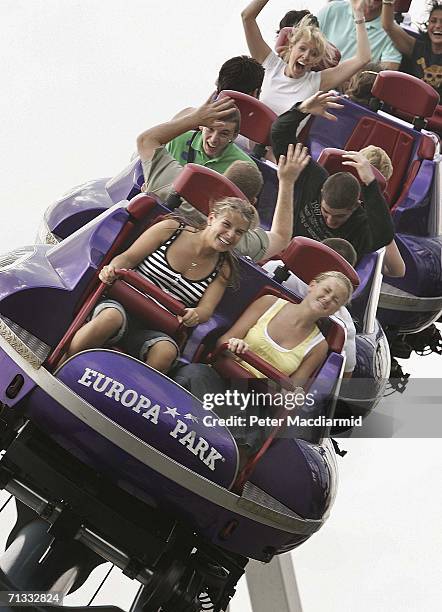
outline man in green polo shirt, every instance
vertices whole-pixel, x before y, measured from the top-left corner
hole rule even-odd
[[[234,108],[231,113],[225,118],[221,127],[206,127],[200,126],[198,130],[187,131],[170,141],[166,146],[168,152],[183,166],[190,162],[205,166],[223,174],[235,160],[251,162],[251,158],[232,141],[239,135],[241,115],[238,109]]]
[[[354,20],[351,3],[343,0],[328,3],[317,14],[320,28],[328,40],[338,48],[341,54],[341,62],[355,56],[356,44],[356,37]],[[364,14],[371,53],[371,61],[382,63],[384,69],[398,70],[402,56],[383,29],[381,22],[382,0],[365,0],[364,7]]]

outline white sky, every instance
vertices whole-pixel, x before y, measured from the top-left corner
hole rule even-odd
[[[160,2],[133,0],[3,0],[0,4],[0,80],[1,84],[0,195],[0,252],[32,242],[44,209],[64,192],[89,179],[114,175],[127,163],[138,133],[149,126],[167,119],[179,109],[203,101],[211,91],[219,67],[228,57],[247,52],[239,14],[246,2],[197,0]],[[343,443],[349,454],[340,461],[340,487],[331,517],[323,529],[293,554],[304,612],[324,609],[328,612],[400,612],[440,609],[440,576],[436,577],[442,546],[439,511],[442,502],[440,440],[354,440]],[[264,36],[270,42],[280,17],[289,9],[309,7],[314,12],[324,3],[317,1],[271,0],[260,20]],[[439,376],[440,358],[426,358],[412,362],[414,376]],[[243,587],[232,611],[250,612],[246,593]],[[113,603],[121,605],[125,588],[111,584]],[[13,512],[2,516],[0,538],[6,535]],[[414,11],[420,14],[422,3],[414,0]]]

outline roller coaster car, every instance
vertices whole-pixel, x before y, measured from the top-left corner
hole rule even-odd
[[[278,437],[281,423],[271,427],[264,447],[239,471],[238,447],[228,428],[212,419],[210,427],[204,419],[213,414],[180,386],[136,359],[115,350],[86,350],[57,365],[66,346],[106,288],[98,281],[98,270],[168,209],[144,193],[130,202],[115,205],[58,245],[38,245],[14,251],[0,261],[0,357],[1,447],[6,450],[0,461],[0,485],[40,515],[35,528],[26,526],[15,536],[0,561],[0,581],[5,588],[69,591],[79,571],[87,571],[90,549],[119,566],[144,586],[134,610],[199,611],[199,594],[206,592],[216,611],[226,608],[249,557],[264,561],[298,546],[323,525],[335,496],[336,472],[334,453],[327,437],[328,423]],[[194,329],[187,342],[174,314],[182,311],[182,305],[132,271],[114,283],[109,292],[128,308],[184,343],[183,358],[193,362],[214,352],[216,339],[257,295],[272,293],[298,299],[267,277],[259,267],[240,259],[242,290],[225,296],[212,320]],[[308,389],[316,401],[308,416],[331,417],[345,359],[341,353],[345,332],[335,320],[325,320],[323,326],[331,350]],[[252,354],[245,356],[268,377],[291,389],[289,379]],[[223,372],[226,355],[214,355],[214,366]],[[157,304],[150,296],[159,300],[168,310]]]

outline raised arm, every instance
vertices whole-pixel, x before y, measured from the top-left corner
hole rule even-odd
[[[262,36],[256,20],[257,17],[269,0],[254,0],[241,12],[242,21],[247,43],[251,56],[256,60],[261,63],[264,61],[271,51],[271,49],[264,40]]]
[[[326,69],[321,72],[321,76],[320,89],[332,89],[336,87],[351,78],[356,72],[364,67],[371,60],[371,51],[365,24],[365,19],[363,10],[364,0],[351,0],[356,31],[357,46],[356,55],[352,58],[342,62],[335,67]]]
[[[166,144],[176,137],[189,130],[203,126],[215,128],[223,126],[223,118],[231,114],[234,107],[234,101],[227,97],[214,101],[209,100],[199,107],[182,116],[179,116],[165,123],[160,124],[146,130],[137,137],[137,149],[142,161],[147,161],[152,159],[155,149]]]
[[[382,9],[382,27],[391,39],[396,48],[403,54],[407,56],[411,56],[414,48],[416,39],[410,35],[394,21],[394,0],[383,0]]]
[[[382,247],[390,244],[394,239],[394,228],[389,209],[384,197],[381,193],[370,163],[360,152],[351,151],[342,156],[345,160],[342,164],[355,167],[363,184],[362,191],[363,200],[368,222],[367,232],[371,235],[371,250],[374,251]]]
[[[278,176],[279,182],[277,202],[275,208],[271,228],[268,233],[269,243],[266,253],[266,257],[270,257],[286,248],[292,237],[293,217],[293,195],[294,185],[302,172],[309,162],[310,158],[307,148],[299,143],[295,145],[291,144],[288,145],[287,155],[280,155],[278,163]]]

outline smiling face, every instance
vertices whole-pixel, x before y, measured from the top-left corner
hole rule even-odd
[[[219,157],[231,141],[237,136],[235,123],[229,122],[225,122],[223,127],[218,128],[200,127],[202,134],[202,143],[203,149],[206,155],[211,158]]]
[[[442,45],[442,7],[435,9],[431,14],[428,23],[428,35],[432,44],[441,47]]]
[[[303,38],[291,46],[290,53],[285,71],[286,76],[293,78],[300,78],[316,64],[318,63],[319,54],[317,49],[315,43],[304,38]]]
[[[243,235],[248,231],[250,224],[240,213],[232,211],[225,210],[217,216],[212,212],[208,217],[208,228],[211,243],[213,248],[220,252],[232,250],[236,246]]]
[[[308,287],[308,292],[306,298],[312,310],[320,317],[325,317],[333,314],[348,301],[349,296],[347,288],[341,280],[333,277],[331,277],[318,281],[313,280]]]

